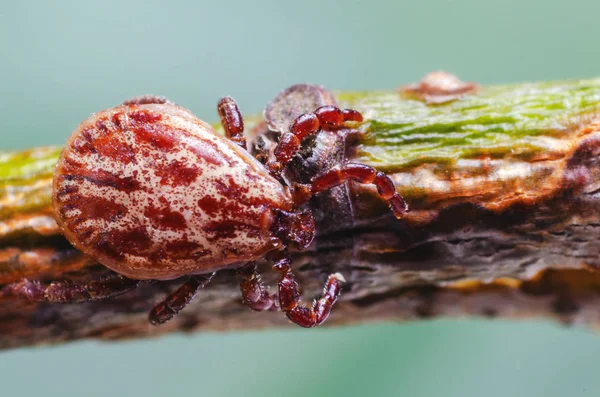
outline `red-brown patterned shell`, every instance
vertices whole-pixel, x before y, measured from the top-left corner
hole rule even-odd
[[[76,247],[116,272],[135,279],[173,279],[183,275],[206,273],[240,262],[258,259],[277,244],[270,231],[275,209],[290,210],[292,205],[289,193],[278,181],[271,177],[263,166],[240,147],[215,133],[211,126],[198,119],[185,109],[170,103],[124,105],[94,114],[76,129],[63,150],[55,171],[53,201],[55,217],[66,238]]]

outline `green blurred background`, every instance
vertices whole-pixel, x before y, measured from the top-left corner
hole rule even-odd
[[[257,113],[280,89],[297,82],[319,83],[335,89],[390,89],[419,79],[426,72],[441,68],[455,73],[466,80],[493,83],[574,78],[599,76],[600,1],[594,0],[508,0],[492,2],[478,0],[394,1],[212,1],[12,1],[0,0],[0,150],[63,143],[78,123],[94,111],[114,105],[131,96],[148,93],[166,95],[208,121],[216,121],[215,103],[220,96],[233,95],[246,113]],[[333,329],[262,331],[166,337],[158,340],[112,344],[89,342],[0,353],[0,396],[317,396],[596,396],[600,394],[600,335],[547,323],[468,320],[438,320],[420,323],[373,325]]]

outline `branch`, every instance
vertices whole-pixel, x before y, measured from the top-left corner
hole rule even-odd
[[[600,320],[600,274],[595,270],[600,263],[600,166],[597,159],[600,148],[600,80],[492,86],[448,101],[425,101],[396,92],[337,93],[338,104],[360,110],[367,119],[360,129],[365,135],[357,147],[324,132],[315,139],[313,153],[295,160],[306,176],[347,156],[389,172],[412,209],[402,221],[395,220],[372,187],[350,184],[321,197],[315,205],[320,232],[314,245],[306,252],[295,252],[294,265],[306,296],[316,295],[324,278],[331,272],[341,272],[348,281],[327,325],[385,320],[393,321],[435,316],[542,317],[569,323],[597,325]],[[32,304],[0,296],[0,348],[92,338],[114,339],[151,336],[174,331],[227,330],[288,325],[282,313],[255,313],[242,305],[234,272],[223,270],[183,313],[161,328],[147,324],[147,311],[179,282],[145,285],[132,292],[110,300],[70,305]],[[0,286],[23,279],[87,281],[107,275],[109,271],[70,246],[59,233],[50,212],[51,177],[60,148],[42,148],[0,155]],[[256,118],[248,123],[255,140],[266,135],[265,123]],[[274,287],[276,275],[264,263],[264,282]]]

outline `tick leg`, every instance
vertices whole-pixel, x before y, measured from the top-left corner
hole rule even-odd
[[[238,274],[242,277],[242,281],[240,283],[240,287],[242,295],[243,303],[248,306],[253,310],[260,311],[277,310],[276,302],[277,297],[266,291],[261,281],[260,276],[257,271],[255,262],[250,262],[237,270]]]
[[[299,288],[290,267],[291,260],[289,254],[285,251],[281,251],[273,267],[282,274],[279,283],[279,298],[281,310],[286,312],[287,317],[293,322],[302,327],[308,328],[316,326],[324,322],[329,315],[333,306],[340,294],[341,290],[341,284],[344,280],[340,273],[330,274],[325,284],[322,297],[315,300],[311,307],[300,301]]]
[[[314,178],[312,182],[312,194],[316,194],[323,191],[339,185],[348,180],[353,180],[362,183],[375,185],[379,194],[383,199],[387,200],[396,217],[401,218],[408,210],[408,206],[404,199],[396,190],[394,183],[386,174],[366,165],[357,163],[348,163],[339,168],[332,169]]]
[[[170,320],[186,306],[190,303],[200,289],[204,287],[211,280],[214,275],[214,273],[207,275],[202,275],[192,276],[180,287],[161,302],[154,307],[149,314],[149,321],[154,325],[160,325]]]
[[[130,279],[119,275],[115,275],[104,279],[92,281],[86,284],[75,284],[63,281],[53,282],[48,285],[35,281],[30,281],[26,279],[19,282],[6,285],[2,290],[2,295],[19,297],[27,300],[36,302],[47,301],[53,303],[76,303],[109,298],[123,294],[134,289],[144,281]]]
[[[243,117],[235,100],[230,97],[224,97],[219,100],[217,107],[221,122],[227,137],[232,141],[241,147],[246,151],[246,140],[244,136],[244,124]]]
[[[289,163],[295,154],[300,150],[302,140],[307,137],[315,134],[322,129],[335,129],[343,127],[346,122],[363,122],[363,117],[359,112],[351,109],[340,109],[330,105],[320,107],[312,113],[305,113],[296,118],[290,127],[289,132],[284,133],[280,138],[278,143],[274,150],[275,161],[267,164],[268,168],[273,172],[278,172]]]

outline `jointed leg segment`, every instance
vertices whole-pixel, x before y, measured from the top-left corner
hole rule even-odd
[[[277,297],[266,291],[261,281],[260,276],[257,271],[255,262],[250,262],[237,270],[238,273],[242,278],[240,285],[243,303],[250,307],[253,310],[258,311],[277,310],[277,306],[276,303]]]
[[[26,279],[21,281],[6,285],[2,290],[2,295],[14,296],[35,302],[47,301],[53,303],[76,303],[109,298],[117,296],[133,290],[144,281],[130,279],[119,275],[115,275],[101,280],[95,280],[85,284],[75,284],[63,281],[55,282],[46,285],[36,281],[30,281]]]
[[[290,266],[291,259],[287,251],[280,251],[275,254],[273,268],[281,274],[278,284],[278,297],[268,293],[264,288],[257,273],[255,263],[251,262],[238,270],[238,274],[242,275],[243,279],[240,285],[244,303],[255,311],[277,310],[276,300],[278,299],[280,309],[285,312],[290,320],[300,326],[307,328],[313,327],[322,323],[326,320],[341,291],[341,284],[344,280],[340,274],[333,274],[329,276],[324,289],[323,295],[310,306],[300,301],[299,287],[295,279]]]
[[[352,180],[366,184],[374,184],[380,196],[387,200],[396,217],[401,218],[408,210],[408,205],[402,196],[396,191],[394,183],[385,173],[378,171],[372,167],[363,164],[353,163],[348,163],[339,168],[332,169],[314,178],[312,182],[312,193],[315,194],[339,185],[348,180]]]
[[[346,122],[359,122],[363,121],[362,115],[357,111],[350,109],[342,109],[332,106],[322,106],[312,113],[301,114],[290,126],[290,131],[283,134],[274,150],[276,161],[268,164],[269,168],[273,171],[281,170],[284,166],[288,164],[301,147],[301,143],[303,139],[318,132],[322,129],[337,129],[343,127]]]
[[[246,151],[246,139],[244,135],[244,124],[243,117],[235,100],[230,97],[225,97],[220,99],[217,107],[221,122],[227,137],[232,141],[241,147]]]
[[[18,297],[33,302],[68,303],[77,303],[110,298],[126,293],[137,288],[140,284],[154,282],[150,280],[138,280],[130,279],[120,275],[115,275],[102,279],[92,281],[86,284],[74,284],[70,282],[61,281],[48,284],[43,284],[37,281],[24,280],[7,285],[0,291],[0,295]],[[156,305],[150,313],[150,322],[155,325],[164,323],[169,320],[180,311],[193,299],[197,292],[209,282],[214,274],[191,276],[187,282],[169,296],[162,302]]]
[[[184,284],[153,308],[149,315],[149,321],[154,325],[160,325],[170,320],[186,306],[190,303],[200,289],[210,282],[215,273],[212,274],[191,276]]]
[[[285,251],[281,251],[276,259],[274,267],[281,275],[279,282],[279,299],[281,310],[286,312],[287,317],[293,322],[300,326],[307,328],[313,327],[319,325],[325,321],[329,315],[332,307],[335,303],[341,292],[341,283],[345,281],[339,273],[331,274],[328,278],[324,288],[322,296],[313,302],[312,306],[309,306],[300,301],[300,294],[298,285],[291,270],[290,264],[291,260],[289,254]]]

